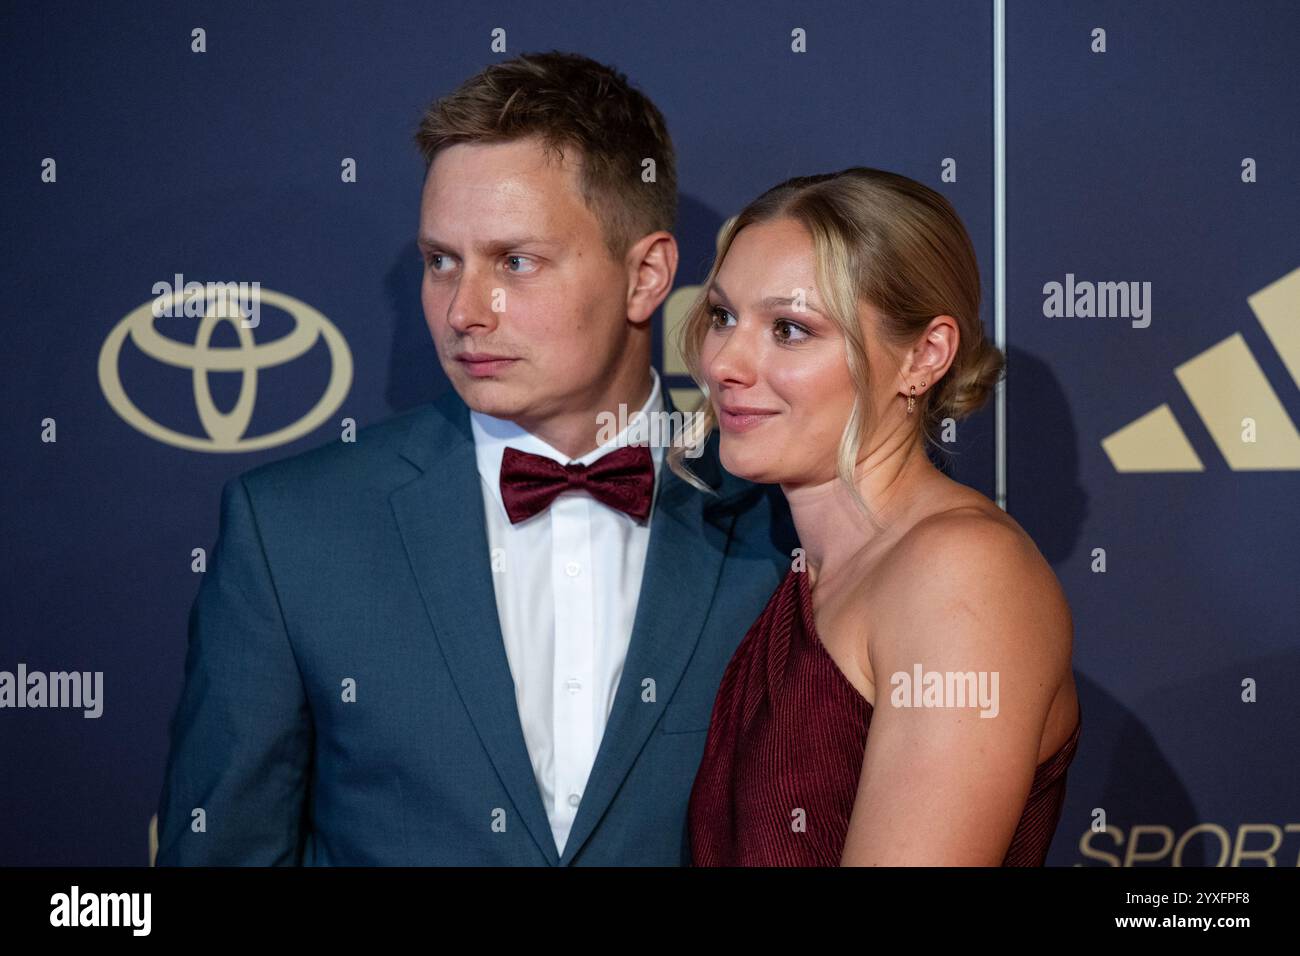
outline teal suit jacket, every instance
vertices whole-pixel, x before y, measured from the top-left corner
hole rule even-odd
[[[223,486],[219,536],[190,615],[184,684],[174,719],[158,814],[158,865],[689,865],[686,809],[718,686],[730,657],[787,570],[797,541],[781,489],[754,485],[727,474],[718,464],[716,431],[701,456],[686,462],[720,493],[710,497],[662,467],[634,629],[615,702],[562,857],[558,855],[524,740],[496,610],[480,483],[468,409],[453,390],[435,401],[359,431],[355,444],[339,442],[251,470]]]

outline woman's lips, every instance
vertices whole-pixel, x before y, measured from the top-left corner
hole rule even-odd
[[[724,408],[719,408],[719,425],[724,430],[734,432],[744,432],[756,427],[769,420],[775,416],[776,412],[752,412],[748,411],[732,412]]]
[[[474,377],[489,377],[498,373],[508,367],[518,359],[511,358],[489,357],[482,358],[474,356],[458,356],[457,359],[468,374]]]

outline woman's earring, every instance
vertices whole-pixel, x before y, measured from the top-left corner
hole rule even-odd
[[[915,405],[915,393],[916,385],[911,386],[911,387],[908,399],[907,412],[909,415],[913,413]]]

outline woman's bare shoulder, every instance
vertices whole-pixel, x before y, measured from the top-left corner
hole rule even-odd
[[[872,675],[892,674],[918,660],[985,661],[984,669],[999,672],[1005,687],[1034,688],[1031,693],[1017,695],[1020,705],[1034,699],[1041,710],[1039,762],[1059,748],[1076,723],[1077,705],[1071,666],[1074,639],[1072,614],[1059,580],[1027,532],[1012,518],[985,497],[976,492],[936,508],[900,535],[885,563],[877,592],[878,627],[868,649]]]
[[[1022,634],[1038,634],[1038,640],[1056,645],[1066,659],[1071,654],[1073,625],[1069,606],[1057,577],[1028,533],[992,501],[970,488],[968,494],[957,495],[915,522],[896,542],[883,566],[888,568],[886,590],[898,599],[889,603],[904,619],[941,596],[968,608],[977,616],[1005,620],[1008,614],[1022,619],[1031,627],[1015,629]]]
[[[944,544],[968,556],[988,550],[991,556],[1005,556],[1008,552],[1014,554],[1050,573],[1050,569],[1030,535],[1014,519],[983,494],[971,488],[953,483],[955,488],[937,507],[921,516],[899,538],[894,547],[896,560],[922,560],[927,553],[926,549]]]

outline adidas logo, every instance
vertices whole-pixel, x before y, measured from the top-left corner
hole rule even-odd
[[[1235,333],[1175,368],[1174,373],[1230,468],[1235,471],[1262,470],[1300,470],[1300,434],[1240,333]],[[1200,472],[1205,468],[1167,404],[1163,404],[1103,439],[1100,443],[1118,472]],[[1246,299],[1293,379],[1300,385],[1300,269],[1295,270]]]

